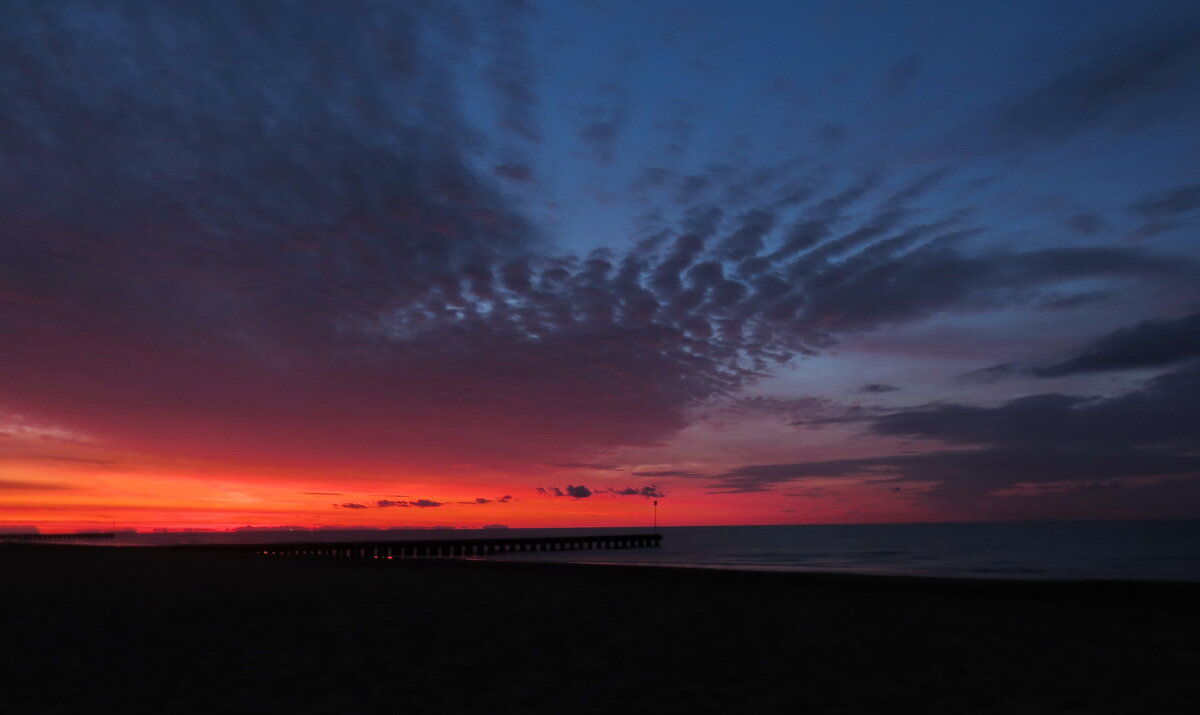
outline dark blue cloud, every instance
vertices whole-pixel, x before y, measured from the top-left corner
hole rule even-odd
[[[879,394],[897,391],[901,389],[901,388],[891,385],[880,383],[866,383],[858,391],[862,393],[871,394]]]
[[[1143,222],[1133,235],[1143,238],[1150,237],[1181,227],[1184,223],[1183,216],[1200,209],[1200,184],[1190,184],[1144,197],[1126,207],[1141,218]]]
[[[874,457],[742,466],[715,477],[714,488],[727,493],[761,492],[806,479],[868,476],[881,481],[911,480],[937,483],[925,492],[925,498],[967,505],[993,492],[1024,483],[1102,483],[1139,478],[1190,480],[1200,476],[1200,443],[1194,426],[1200,417],[1200,365],[1193,365],[1149,380],[1142,389],[1106,400],[1051,393],[1014,399],[994,408],[948,403],[900,411],[871,418],[868,430],[877,435],[933,440],[955,448]]]
[[[1195,18],[1185,18],[1182,22],[1170,25],[1154,23],[1114,36],[1099,38],[1080,49],[1081,59],[1046,82],[1000,105],[993,129],[998,139],[1008,146],[1033,145],[1065,140],[1085,131],[1100,128],[1122,131],[1178,120],[1196,108],[1185,96],[1195,91],[1200,74],[1195,71],[1200,55],[1200,33]]]
[[[1032,373],[1039,377],[1059,377],[1072,374],[1164,366],[1189,360],[1200,358],[1200,312],[1175,320],[1156,320],[1144,321],[1099,337],[1083,346],[1070,358],[1048,366],[1033,368]]]
[[[1200,313],[1172,320],[1148,320],[1124,327],[1093,339],[1078,347],[1065,359],[1038,366],[1026,366],[1004,363],[973,371],[962,376],[966,381],[988,382],[1022,376],[1054,378],[1080,374],[1163,367],[1200,358]]]

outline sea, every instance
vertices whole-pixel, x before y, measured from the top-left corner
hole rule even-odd
[[[1141,521],[1110,521],[827,525],[703,526],[661,527],[662,547],[614,550],[527,552],[484,557],[489,559],[647,565],[660,567],[843,573],[941,577],[1060,580],[1147,580],[1200,582],[1200,520],[1149,520]],[[141,546],[177,544],[235,544],[296,542],[525,537],[649,533],[651,528],[527,529],[445,529],[317,530],[240,530],[223,532],[120,533],[106,544]]]

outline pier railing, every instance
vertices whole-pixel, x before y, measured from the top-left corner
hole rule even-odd
[[[463,558],[488,556],[511,553],[608,549],[652,548],[661,546],[661,534],[631,534],[626,535],[574,536],[424,540],[266,544],[247,546],[258,555],[280,557],[314,557],[372,559],[427,558]]]

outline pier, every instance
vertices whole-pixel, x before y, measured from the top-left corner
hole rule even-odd
[[[627,535],[531,537],[475,539],[405,540],[357,542],[296,543],[246,546],[258,555],[277,557],[313,557],[363,559],[442,558],[461,558],[480,557],[511,553],[611,549],[652,548],[661,546],[661,534],[632,534]]]
[[[90,532],[86,533],[18,533],[6,534],[0,533],[0,542],[9,541],[64,541],[113,539],[115,535],[113,532]]]

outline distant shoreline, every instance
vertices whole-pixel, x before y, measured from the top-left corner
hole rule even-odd
[[[613,539],[658,539],[656,534],[626,527],[603,529],[538,529],[417,531],[341,530],[306,532],[265,530],[234,534],[157,533],[137,534],[117,533],[117,539],[98,538],[104,534],[15,536],[14,541],[140,548],[171,548],[227,551],[256,550],[324,551],[364,547],[372,550],[364,556],[484,556],[487,560],[655,566],[663,568],[965,580],[1067,582],[1113,581],[1128,582],[1200,583],[1200,520],[1144,520],[1116,522],[1023,522],[978,524],[769,526],[727,527],[664,527],[661,548],[613,548]],[[528,548],[519,553],[483,552],[482,545],[521,542]],[[417,544],[438,545],[440,552],[411,553]]]
[[[237,549],[219,545],[133,545],[41,543],[0,543],[0,556],[6,548],[39,550],[52,549],[58,552],[73,552],[77,555],[120,552],[147,556],[149,561],[157,562],[170,554],[184,561],[193,556],[239,563],[244,567],[284,562],[300,567],[362,569],[366,571],[395,569],[450,568],[508,569],[514,572],[589,569],[635,574],[647,572],[710,574],[716,577],[735,579],[740,577],[853,584],[876,582],[896,585],[912,583],[917,587],[936,585],[951,588],[1031,588],[1085,588],[1177,589],[1194,592],[1200,603],[1200,581],[1144,578],[1084,578],[1014,577],[1005,575],[882,573],[865,570],[859,571],[668,563],[522,559],[520,555],[489,557],[412,557],[393,560],[325,557],[318,556],[269,559],[248,552],[245,547],[278,546],[270,543],[238,545]]]

